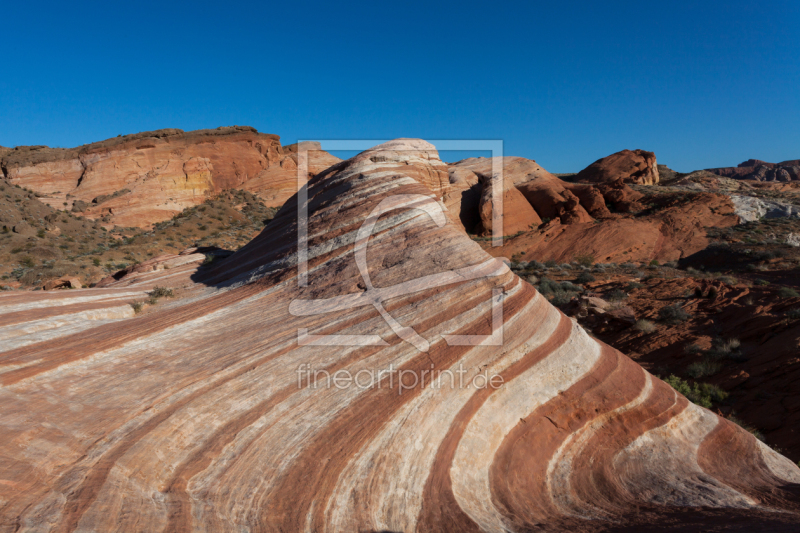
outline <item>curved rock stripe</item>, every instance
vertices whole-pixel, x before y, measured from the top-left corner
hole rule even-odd
[[[101,289],[0,295],[0,531],[470,531],[591,530],[650,523],[669,512],[690,512],[732,523],[736,512],[766,513],[784,525],[797,521],[800,469],[740,428],[691,403],[620,353],[598,342],[469,238],[448,212],[438,220],[407,202],[374,216],[369,238],[358,232],[377,207],[394,195],[409,195],[436,212],[449,192],[448,170],[429,143],[402,138],[319,172],[307,184],[308,212],[307,286],[298,285],[298,195],[292,197],[258,237],[231,257],[199,269],[196,261],[168,269],[133,273]],[[134,317],[124,306],[156,285],[178,287],[180,295]],[[299,344],[305,335],[373,336],[381,345]],[[467,386],[439,386],[430,376],[459,370]],[[336,387],[333,377],[344,373],[369,379],[369,386]],[[400,338],[397,324],[425,340],[427,353]],[[458,334],[486,340],[466,345],[448,345]],[[497,387],[474,386],[481,375],[503,380]],[[502,291],[502,321],[497,320],[492,297]],[[502,322],[502,345],[493,344],[495,322]]]

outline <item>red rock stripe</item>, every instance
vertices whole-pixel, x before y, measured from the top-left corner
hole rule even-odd
[[[719,423],[709,434],[700,446],[698,453],[698,463],[701,469],[736,490],[765,505],[775,507],[800,511],[800,486],[788,484],[774,475],[764,461],[754,436],[741,430],[738,426],[727,420],[721,418]]]
[[[645,373],[639,368],[622,364],[623,355],[607,345],[602,345],[600,358],[590,373],[560,395],[540,407],[524,419],[508,434],[496,455],[490,471],[490,484],[496,508],[514,525],[519,529],[532,526],[544,519],[551,520],[561,517],[559,512],[551,505],[546,475],[549,462],[566,439],[597,417],[633,401],[641,392],[645,384]]]
[[[612,512],[630,511],[641,505],[635,494],[628,493],[619,480],[620,473],[613,469],[613,459],[617,453],[648,431],[665,424],[684,410],[690,404],[683,396],[677,395],[673,389],[661,380],[653,379],[653,388],[647,399],[635,408],[625,412],[610,420],[601,431],[588,440],[584,448],[584,453],[575,458],[572,468],[571,484],[575,489],[575,499]],[[640,366],[624,356],[621,360],[621,366],[628,367],[625,372],[632,374],[637,371],[641,372]]]
[[[305,526],[307,514],[314,502],[327,502],[335,488],[340,474],[356,453],[380,431],[396,411],[419,394],[421,387],[399,393],[397,388],[382,387],[371,390],[360,397],[334,421],[316,435],[300,455],[291,469],[282,478],[275,489],[273,497],[263,511],[271,523],[270,528],[282,531],[299,531]],[[430,351],[415,358],[397,370],[411,370],[419,375],[423,370],[430,371],[432,363],[434,371],[448,368],[462,357],[470,347],[449,346],[444,343],[437,343],[432,346]],[[528,303],[535,293],[531,290],[518,293],[504,302],[504,320],[510,319]],[[314,512],[312,529],[324,530],[324,505],[318,505]],[[460,334],[472,334],[485,333],[486,324],[480,321],[464,327]],[[485,294],[481,294],[479,302],[485,300]]]
[[[418,531],[479,531],[478,527],[460,507],[456,501],[452,491],[452,483],[450,477],[450,470],[457,447],[470,420],[485,402],[492,393],[493,389],[480,389],[473,395],[459,413],[439,448],[424,489],[423,506],[420,512],[417,527]],[[558,326],[552,335],[541,345],[524,356],[501,373],[503,382],[507,383],[542,360],[566,342],[572,331],[572,321],[562,313]]]

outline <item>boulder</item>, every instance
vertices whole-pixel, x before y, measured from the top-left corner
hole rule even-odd
[[[636,150],[623,150],[596,161],[578,173],[576,177],[576,181],[592,183],[610,183],[621,179],[626,183],[633,183],[643,185],[653,185],[659,183],[659,173],[654,153],[638,149]]]
[[[43,290],[66,289],[78,289],[82,288],[82,284],[79,278],[72,276],[65,276],[60,278],[46,281],[43,285]]]

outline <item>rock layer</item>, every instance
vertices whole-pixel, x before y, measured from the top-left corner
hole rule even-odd
[[[259,194],[270,206],[279,207],[298,189],[296,149],[282,150],[278,136],[259,133],[254,128],[236,126],[187,132],[175,128],[124,136],[71,149],[55,149],[42,146],[22,146],[0,154],[0,167],[8,181],[39,193],[40,200],[57,209],[69,209],[80,215],[122,226],[143,227],[168,219],[185,208],[201,203],[208,197],[226,189],[239,188]],[[320,150],[317,142],[310,150],[309,174],[313,175],[340,160]]]
[[[0,527],[7,530],[286,531],[466,531],[593,530],[658,523],[681,509],[683,516],[734,524],[786,525],[797,521],[800,469],[737,426],[690,402],[617,351],[593,339],[499,261],[485,254],[441,209],[449,187],[447,169],[427,142],[403,139],[338,164],[309,180],[306,202],[294,195],[259,237],[233,255],[194,272],[192,264],[140,273],[141,277],[106,289],[0,295],[0,318],[9,340],[66,315],[77,325],[12,346],[4,343],[0,361],[0,455]],[[114,315],[114,323],[91,324],[77,314],[113,308],[155,286],[182,286],[185,296],[134,318]],[[308,224],[298,224],[298,205],[309,210]],[[305,253],[297,245],[298,229],[309,237]]]

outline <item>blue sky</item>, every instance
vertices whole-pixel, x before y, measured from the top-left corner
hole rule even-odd
[[[532,158],[553,172],[577,171],[597,159],[626,147],[655,151],[659,161],[681,171],[736,164],[751,157],[772,161],[800,158],[800,2],[694,2],[404,2],[400,3],[226,2],[9,2],[3,5],[0,40],[3,74],[0,78],[0,145],[43,144],[68,147],[133,132],[171,127],[187,130],[237,124],[280,135],[285,145],[299,138],[393,138],[398,137],[504,139],[506,154]]]

